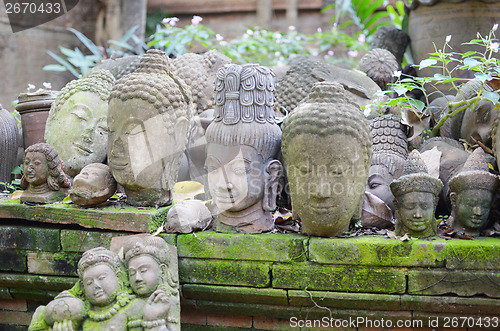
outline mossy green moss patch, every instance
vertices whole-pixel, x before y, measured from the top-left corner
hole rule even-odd
[[[305,245],[307,238],[299,235],[289,234],[285,235],[281,234],[262,234],[256,235],[219,233],[208,231],[185,235],[179,235],[177,240],[179,252],[179,257],[186,257],[220,259],[235,260],[266,261],[295,262],[306,261],[306,256]]]
[[[0,276],[0,284],[5,287],[22,288],[31,289],[50,290],[59,291],[66,290],[70,288],[75,284],[78,279],[77,277],[67,277],[45,276],[40,275],[18,274],[10,274],[2,273]]]
[[[230,302],[235,303],[275,304],[276,305],[288,305],[287,291],[279,289],[260,288],[240,287],[218,286],[191,284],[185,284],[182,288],[183,298],[197,300]]]
[[[179,278],[181,283],[210,284],[237,286],[266,287],[270,286],[270,263],[259,262],[237,261],[186,259],[179,259]]]
[[[330,266],[316,265],[309,263],[296,263],[292,264],[274,264],[272,268],[273,282],[273,288],[296,289],[321,290],[327,291],[350,292],[394,293],[404,293],[406,289],[406,283],[405,270],[396,268],[387,268],[344,266]]]

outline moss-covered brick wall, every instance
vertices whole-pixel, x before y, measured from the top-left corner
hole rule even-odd
[[[475,240],[444,239],[402,241],[381,236],[363,236],[351,238],[310,238],[295,234],[264,234],[256,235],[224,234],[209,231],[187,235],[161,234],[164,239],[178,248],[183,330],[290,329],[290,318],[309,320],[326,318],[345,319],[364,318],[368,319],[412,322],[420,320],[428,327],[437,317],[442,327],[447,319],[464,317],[491,318],[500,316],[500,238],[479,238]],[[107,221],[91,224],[83,220],[86,216],[79,210],[78,217],[71,218],[73,206],[19,207],[10,202],[3,206],[0,201],[0,330],[25,330],[33,312],[39,304],[45,304],[62,290],[71,287],[76,280],[76,266],[82,252],[96,246],[109,247],[112,237],[144,232],[160,223],[165,211],[151,210],[116,210],[105,217]],[[87,209],[92,219],[98,218],[99,213]],[[134,224],[141,224],[134,230]]]

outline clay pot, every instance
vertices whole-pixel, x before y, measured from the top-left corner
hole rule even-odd
[[[16,164],[17,149],[18,141],[18,131],[16,121],[12,115],[0,105],[0,178],[0,182],[10,182],[11,178],[11,173]]]
[[[24,148],[37,143],[44,142],[45,125],[49,112],[51,106],[59,91],[50,91],[41,89],[32,93],[21,93],[18,98],[19,101],[16,107],[21,116],[24,145]]]
[[[446,37],[451,35],[450,44],[454,52],[464,53],[471,50],[484,51],[484,48],[461,44],[476,38],[477,31],[483,36],[487,36],[494,24],[498,22],[498,14],[500,10],[500,4],[499,0],[484,1],[420,0],[414,0],[406,9],[408,16],[408,32],[411,42],[411,51],[415,65],[429,57],[429,53],[435,52],[433,42],[439,50],[443,47]],[[427,76],[431,77],[436,73],[440,72],[438,68],[428,67],[418,71],[418,76],[422,77]],[[471,78],[474,72],[470,71],[459,71],[456,76]],[[442,91],[449,91],[449,86],[440,85]]]

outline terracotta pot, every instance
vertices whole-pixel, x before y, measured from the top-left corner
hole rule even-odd
[[[45,125],[51,105],[59,92],[55,91],[41,90],[31,93],[21,93],[18,98],[19,102],[15,109],[21,114],[22,127],[24,144],[24,148],[37,143],[44,142]]]
[[[0,178],[0,182],[10,182],[11,178],[11,173],[16,164],[16,160],[18,143],[18,130],[16,121],[12,115],[0,106]]]
[[[485,1],[443,0],[414,0],[411,5],[407,4],[406,9],[408,16],[408,31],[411,41],[411,51],[414,63],[418,64],[423,60],[429,57],[429,53],[435,52],[433,42],[437,49],[442,49],[447,36],[451,35],[450,44],[454,52],[464,53],[471,50],[475,50],[484,52],[484,48],[461,44],[476,38],[477,31],[483,36],[487,36],[494,24],[499,23],[500,1],[496,0]],[[432,76],[441,71],[437,68],[428,68],[417,70],[419,77]],[[463,77],[470,78],[474,76],[472,71],[461,71],[456,73],[457,77]],[[450,88],[443,86],[442,91],[446,91]],[[450,68],[454,67],[450,63]]]

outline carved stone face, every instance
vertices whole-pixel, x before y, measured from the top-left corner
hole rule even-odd
[[[114,188],[109,187],[109,182],[107,178],[109,171],[100,167],[89,165],[84,167],[80,173],[74,178],[73,187],[70,193],[71,201],[80,205],[87,205],[96,204],[105,201],[114,193]]]
[[[44,153],[38,152],[27,152],[24,158],[23,169],[26,179],[30,186],[39,186],[47,182],[48,175],[48,167],[46,158]]]
[[[292,202],[294,211],[299,215],[302,221],[304,233],[322,236],[335,235],[347,230],[350,220],[359,212],[366,184],[367,170],[364,164],[361,146],[351,137],[336,133],[322,138],[312,134],[301,134],[292,138],[288,145],[285,158]]]
[[[226,146],[210,142],[207,146],[207,157],[205,165],[208,172],[208,185],[210,193],[214,202],[221,211],[241,211],[255,204],[263,199],[265,186],[264,174],[265,168],[264,161],[253,147],[244,145],[230,146]]]
[[[408,233],[408,235],[421,236],[429,236],[433,235],[432,230],[432,222],[435,222],[434,215],[434,194],[427,192],[409,192],[399,197],[396,206],[398,216],[396,222],[402,222],[401,226],[402,232],[396,234],[403,235],[404,233]]]
[[[471,137],[482,142],[486,145],[491,147],[492,143],[492,138],[491,138],[493,123],[498,114],[498,110],[493,110],[494,104],[489,101],[479,101],[475,109],[472,111],[468,108],[464,113],[461,128],[460,136],[468,142],[473,143]]]
[[[146,297],[153,293],[161,282],[162,271],[155,259],[148,255],[139,255],[129,260],[128,267],[129,277],[132,290],[141,297]]]
[[[83,275],[83,283],[86,297],[93,306],[106,306],[113,302],[116,298],[119,287],[119,281],[114,271],[106,264],[97,264],[86,269]]]
[[[109,130],[109,149],[108,162],[117,181],[126,188],[133,189],[137,187],[152,188],[161,188],[161,178],[165,168],[173,157],[178,154],[173,135],[168,133],[163,117],[151,104],[141,99],[134,99],[124,102],[113,98],[110,102],[108,122]],[[118,106],[113,104],[118,102]]]
[[[66,173],[73,177],[77,175],[85,165],[92,163],[100,163],[105,160],[107,152],[107,122],[106,122],[108,107],[107,101],[102,100],[98,94],[87,91],[81,91],[73,94],[62,106],[55,114],[51,121],[47,123],[47,133],[44,138],[55,147],[66,166]]]
[[[491,207],[492,197],[492,193],[489,191],[481,189],[468,189],[470,190],[465,190],[457,194],[456,202],[451,202],[454,210],[455,221],[461,226],[467,229],[478,230],[484,227],[487,223]]]
[[[366,191],[369,192],[383,200],[387,206],[393,209],[394,205],[394,196],[390,188],[390,184],[393,180],[393,176],[388,171],[387,167],[380,165],[374,165],[369,168],[368,182],[366,187]]]

